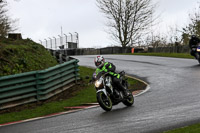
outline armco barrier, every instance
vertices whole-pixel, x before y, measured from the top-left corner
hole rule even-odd
[[[19,74],[7,76],[0,77],[0,110],[28,103],[46,100],[47,99],[59,93],[60,93],[74,85],[76,83],[80,76],[78,72],[79,71],[78,66],[78,60],[74,59],[69,61],[47,69],[46,70],[36,71]]]

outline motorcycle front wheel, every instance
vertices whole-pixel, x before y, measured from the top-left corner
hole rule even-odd
[[[98,92],[97,95],[97,100],[100,106],[106,111],[110,111],[112,108],[112,102],[110,98],[110,97],[107,96],[103,93],[105,92]]]

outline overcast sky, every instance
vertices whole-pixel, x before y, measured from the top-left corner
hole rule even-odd
[[[105,32],[106,29],[105,24],[106,20],[103,14],[99,12],[99,10],[96,5],[96,0],[7,0],[8,2],[9,13],[12,18],[19,18],[18,24],[19,30],[15,31],[22,33],[23,38],[30,38],[38,43],[40,39],[41,40],[48,39],[48,37],[58,37],[61,33],[61,25],[62,27],[63,33],[69,35],[69,31],[71,33],[78,32],[79,34],[80,47],[102,47],[109,46],[113,45],[113,41],[111,40],[109,35]],[[188,22],[188,14],[194,10],[200,0],[152,0],[157,3],[158,1],[159,5],[156,11],[159,15],[161,12],[161,23],[157,25],[159,32],[167,32],[167,27],[177,25],[180,27],[186,25]]]

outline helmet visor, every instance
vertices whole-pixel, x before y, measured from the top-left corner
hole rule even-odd
[[[95,62],[95,65],[98,66],[102,63],[100,62]]]

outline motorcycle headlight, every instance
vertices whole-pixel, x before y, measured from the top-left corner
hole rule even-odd
[[[103,88],[103,85],[102,80],[98,80],[96,81],[95,82],[95,87],[98,88]]]

